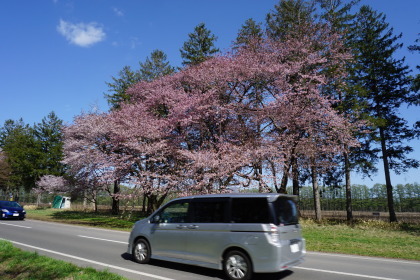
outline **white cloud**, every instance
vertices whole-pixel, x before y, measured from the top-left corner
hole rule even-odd
[[[123,17],[124,16],[124,12],[123,11],[119,9],[114,7],[113,10],[116,15],[120,17]]]
[[[136,49],[136,47],[142,45],[142,42],[140,42],[139,38],[135,37],[130,37],[130,48],[132,49]]]
[[[88,47],[105,39],[106,35],[102,28],[98,24],[93,22],[88,24],[82,23],[73,24],[73,23],[61,20],[57,27],[57,31],[67,39],[71,43],[83,47]]]

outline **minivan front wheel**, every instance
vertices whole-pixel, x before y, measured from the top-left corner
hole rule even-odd
[[[248,256],[242,252],[234,250],[236,251],[231,251],[227,253],[224,259],[223,266],[224,271],[227,276],[232,280],[247,280],[251,279],[252,271],[252,267],[251,262]]]
[[[141,238],[134,243],[132,254],[133,257],[135,262],[142,264],[148,263],[150,260],[151,255],[151,251],[149,243],[145,240],[145,239]]]

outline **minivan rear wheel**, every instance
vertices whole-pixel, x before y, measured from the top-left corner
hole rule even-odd
[[[134,261],[141,264],[145,264],[149,262],[150,260],[151,255],[151,251],[149,243],[145,240],[145,239],[141,238],[134,243],[132,254]]]
[[[252,271],[252,265],[250,260],[248,256],[242,252],[234,250],[227,253],[224,258],[223,267],[225,273],[229,279],[234,280],[247,280],[251,279]]]

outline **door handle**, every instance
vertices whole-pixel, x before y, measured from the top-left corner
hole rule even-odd
[[[185,229],[188,227],[183,225],[179,225],[175,228],[180,229]]]
[[[196,229],[200,226],[194,225],[190,225],[189,224],[188,229]]]

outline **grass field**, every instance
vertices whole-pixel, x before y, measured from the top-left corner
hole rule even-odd
[[[124,280],[124,277],[105,271],[100,271],[90,268],[81,268],[69,263],[38,255],[37,253],[23,251],[15,247],[11,243],[0,240],[0,279],[5,280],[25,280],[29,279],[34,280],[56,279],[75,280]]]
[[[311,220],[302,220],[303,234],[306,240],[308,251],[331,252],[369,256],[415,260],[420,261],[420,224],[394,223],[373,220],[367,221],[356,221],[351,227],[344,222],[328,221],[321,224],[317,224]]]
[[[122,218],[119,216],[112,215],[107,211],[100,211],[97,213],[89,211],[77,211],[57,209],[47,208],[46,209],[30,210],[26,210],[27,214],[27,218],[32,219],[54,222],[59,222],[63,223],[105,228],[109,229],[122,230],[126,231],[131,229],[135,221],[141,218],[138,216],[134,216],[130,219],[126,218]]]

